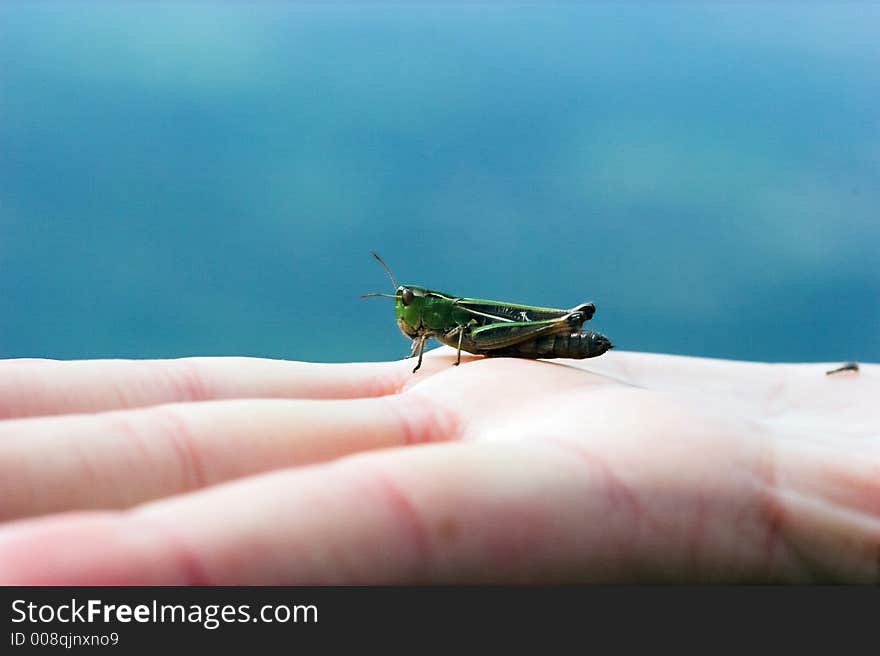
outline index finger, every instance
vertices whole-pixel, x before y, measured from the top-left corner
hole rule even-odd
[[[0,419],[126,409],[176,402],[252,398],[342,399],[376,397],[397,393],[411,374],[412,362],[408,360],[390,362],[327,364],[242,357],[194,357],[168,360],[94,360],[68,361],[19,359],[0,361]],[[446,358],[427,358],[419,374],[425,376],[446,365]]]

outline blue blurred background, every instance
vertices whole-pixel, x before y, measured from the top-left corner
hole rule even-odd
[[[381,5],[5,3],[0,15],[0,357],[157,357],[237,354],[324,361],[394,359],[409,352],[386,299],[359,299],[360,293],[391,290],[369,250],[381,253],[401,280],[458,294],[564,307],[593,299],[599,309],[592,323],[623,349],[777,361],[880,360],[880,11],[877,4],[599,5]]]

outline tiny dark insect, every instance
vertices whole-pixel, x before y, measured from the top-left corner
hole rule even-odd
[[[830,375],[838,373],[850,371],[857,372],[859,371],[859,367],[858,363],[854,362],[848,362],[837,368],[827,371],[825,375]]]

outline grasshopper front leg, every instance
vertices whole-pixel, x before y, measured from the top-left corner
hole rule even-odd
[[[414,374],[421,367],[426,340],[431,337],[431,333],[421,333],[415,337],[412,342],[411,353],[408,357],[409,358],[415,357],[418,353],[418,361],[413,371]]]

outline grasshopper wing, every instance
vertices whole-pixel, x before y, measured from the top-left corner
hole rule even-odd
[[[596,309],[594,304],[590,302],[584,303],[570,309],[547,308],[482,299],[460,298],[453,298],[438,294],[475,316],[500,322],[513,322],[522,323],[541,322],[552,320],[567,319],[572,325],[576,323],[580,324],[591,319]]]
[[[541,321],[493,323],[471,329],[469,336],[470,340],[479,350],[490,350],[503,348],[544,335],[568,332],[579,330],[579,326],[568,321],[566,317]]]

